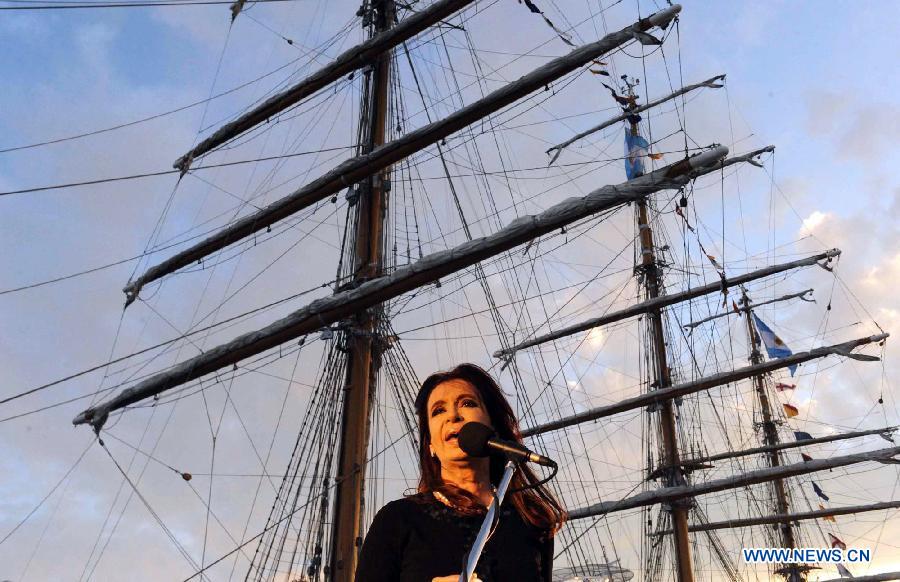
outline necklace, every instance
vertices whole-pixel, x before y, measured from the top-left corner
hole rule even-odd
[[[432,493],[435,498],[444,505],[458,512],[465,513],[465,511],[461,508],[449,500],[444,494],[436,490],[432,492]],[[492,493],[496,493],[496,488],[491,486]]]
[[[444,494],[438,491],[433,491],[433,496],[440,502],[444,505],[458,512],[462,512],[462,509],[455,504],[450,501]]]

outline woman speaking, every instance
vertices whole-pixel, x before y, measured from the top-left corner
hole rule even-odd
[[[436,373],[425,380],[416,399],[419,433],[420,476],[417,493],[387,504],[375,516],[361,551],[356,577],[356,582],[458,582],[463,559],[475,540],[504,468],[504,459],[496,457],[471,457],[458,446],[457,437],[462,426],[469,422],[478,422],[493,428],[500,439],[521,442],[517,421],[499,386],[482,368],[472,364],[463,364],[449,371]],[[534,486],[540,479],[524,464],[517,470],[501,510],[499,525],[487,543],[476,568],[477,579],[486,582],[551,582],[553,538],[565,519],[565,512],[551,493],[541,485]]]

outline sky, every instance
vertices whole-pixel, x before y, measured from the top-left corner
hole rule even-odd
[[[254,6],[230,25],[227,5],[87,10],[11,10],[0,21],[0,70],[8,88],[0,96],[0,300],[0,400],[302,290],[303,297],[195,339],[149,362],[134,360],[87,374],[0,407],[0,580],[85,579],[182,579],[193,572],[87,429],[70,423],[91,399],[58,404],[174,363],[301,307],[307,300],[327,294],[339,251],[344,199],[286,228],[289,235],[242,245],[218,265],[170,278],[124,312],[121,288],[133,275],[185,245],[182,234],[213,230],[235,215],[276,199],[345,159],[353,140],[359,80],[345,81],[310,106],[315,113],[277,120],[273,129],[210,159],[225,163],[290,152],[311,152],[286,161],[239,165],[189,174],[179,185],[174,174],[14,194],[18,190],[163,171],[199,137],[281,86],[310,73],[361,38],[358,28],[330,40],[351,21],[358,5],[341,0],[298,0]],[[900,5],[881,2],[685,2],[678,30],[669,34],[663,52],[650,55],[644,85],[651,98],[675,86],[727,72],[727,90],[704,92],[680,111],[696,144],[727,143],[735,153],[774,143],[764,167],[698,183],[690,210],[708,218],[687,236],[670,212],[665,235],[675,249],[699,241],[733,273],[832,247],[843,249],[836,277],[821,270],[755,292],[766,298],[814,285],[818,303],[769,308],[760,312],[796,350],[884,331],[900,333],[900,304],[893,284],[900,279],[900,147],[900,91],[895,61]],[[255,526],[264,515],[249,508],[247,480],[203,478],[203,473],[259,473],[258,456],[272,442],[267,472],[280,476],[296,431],[270,428],[279,412],[289,419],[303,415],[321,351],[316,343],[296,359],[273,363],[271,374],[167,406],[130,412],[110,426],[109,450],[198,564],[233,548],[250,511]],[[897,356],[889,339],[882,364],[852,363],[802,367],[793,401],[802,413],[786,427],[818,433],[897,424]],[[545,148],[611,115],[611,102],[599,79],[585,74],[568,86],[554,84],[539,107],[507,110],[496,117],[502,127],[514,126],[497,147],[520,168],[546,166]],[[479,3],[467,25],[489,77],[484,89],[493,89],[568,49],[540,19],[512,0]],[[475,309],[463,295],[431,289],[394,322],[419,377],[466,358],[488,363],[497,340],[467,321],[416,331],[421,325]],[[630,276],[630,250],[618,264],[609,258],[631,240],[631,217],[619,214],[570,253],[547,253],[542,283],[587,279],[607,259],[626,270],[593,286],[554,293],[561,325],[579,320],[595,305],[627,305],[632,287],[618,304],[610,295]],[[580,363],[554,364],[583,407],[614,401],[639,389],[635,330],[626,326],[593,334],[577,348]],[[570,183],[553,170],[533,180],[514,178],[518,199],[505,192],[496,194],[504,212],[471,225],[476,236],[490,233],[510,219],[623,178],[619,164],[600,167]],[[560,28],[574,27],[574,41],[587,42],[659,7],[645,1],[616,3],[600,16],[598,2],[536,2]],[[836,531],[851,545],[874,548],[874,562],[858,574],[900,570],[900,515],[896,510],[840,519]],[[626,493],[643,460],[623,453],[641,429],[640,417],[628,417],[596,437],[604,466],[603,496]],[[869,465],[826,481],[835,507],[897,498],[898,467]],[[392,215],[397,226],[421,218],[423,229],[459,222],[445,187],[432,181]],[[426,85],[435,87],[429,114],[445,115],[461,104],[448,95],[450,83],[433,47],[425,47],[418,63]],[[618,128],[563,153],[561,165],[619,154]],[[638,568],[640,520],[633,515],[607,522],[606,544],[619,526],[630,540],[619,548],[626,566]],[[405,238],[428,253],[464,241],[461,231],[449,227],[440,237]],[[427,121],[408,77],[404,80],[405,115],[411,128]],[[880,448],[887,444],[876,437],[816,451],[823,456]],[[472,216],[485,215],[475,182],[462,180],[464,209]],[[679,126],[673,110],[645,115],[657,137]],[[644,78],[641,61],[620,53],[609,59],[613,70]],[[225,525],[204,538],[205,502],[214,491],[212,510]],[[683,139],[677,134],[654,146],[673,162]],[[735,508],[718,497],[703,506],[709,515],[727,516]],[[742,333],[739,321],[719,325],[710,342]],[[191,487],[149,456],[197,475]],[[125,127],[59,143],[13,149],[121,125]],[[752,417],[752,402],[722,412],[732,420]],[[500,298],[510,295],[508,275],[498,274],[491,284]],[[94,272],[20,291],[11,290],[115,263]],[[715,277],[709,266],[681,258],[684,269]],[[689,441],[703,444],[701,425],[685,423]],[[223,467],[209,471],[211,432]],[[704,365],[740,363],[744,351]],[[704,419],[714,412],[699,400],[690,403]],[[463,93],[468,104],[482,88],[473,83]],[[212,581],[229,578],[227,567],[210,571]],[[489,151],[484,165],[495,170],[501,160]],[[739,443],[752,443],[751,432],[730,434]],[[449,300],[440,309],[426,303],[438,296]],[[745,465],[717,468],[720,477]],[[437,335],[462,338],[437,345]],[[150,248],[167,248],[135,260]],[[433,164],[422,173],[440,175]]]

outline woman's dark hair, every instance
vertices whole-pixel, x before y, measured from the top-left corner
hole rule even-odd
[[[474,364],[464,363],[448,371],[434,373],[423,382],[415,402],[419,429],[419,448],[420,476],[418,493],[440,492],[455,506],[465,514],[475,514],[483,512],[484,508],[472,494],[444,481],[441,476],[441,466],[438,460],[431,455],[429,449],[430,439],[427,408],[427,402],[431,393],[438,385],[451,380],[465,380],[478,390],[492,424],[499,438],[522,443],[522,438],[513,411],[495,380],[482,368]],[[555,533],[566,519],[565,511],[550,491],[544,485],[515,492],[507,497],[523,519],[538,528]],[[510,485],[510,491],[537,483],[539,479],[530,468],[523,464],[516,472]],[[492,484],[498,484],[502,476],[505,463],[501,457],[492,456],[490,460],[490,479]]]

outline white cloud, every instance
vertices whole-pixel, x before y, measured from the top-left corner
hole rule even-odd
[[[829,219],[830,215],[817,210],[810,214],[807,218],[803,220],[801,229],[800,230],[800,235],[805,236],[813,233],[825,220]]]

